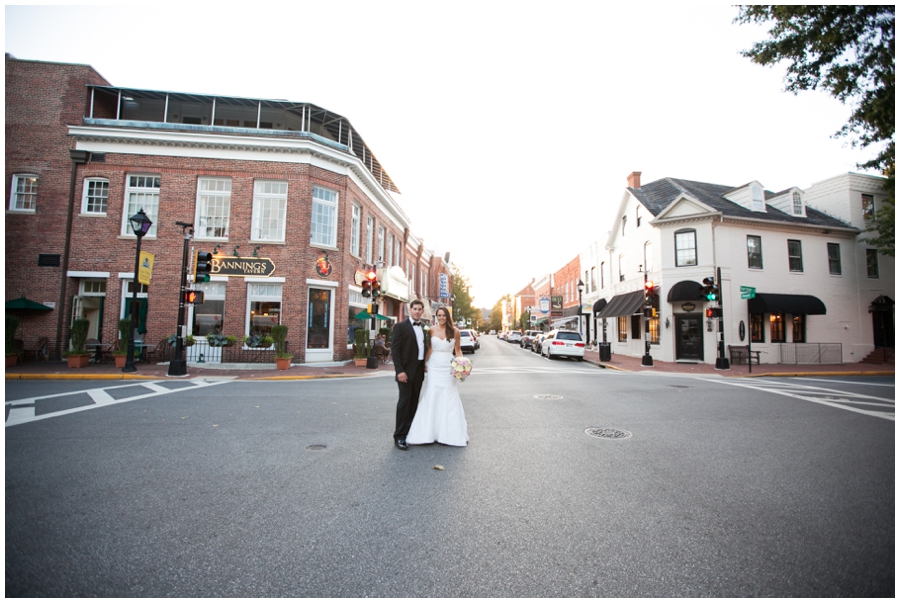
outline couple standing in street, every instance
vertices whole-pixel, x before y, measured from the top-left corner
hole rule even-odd
[[[461,356],[459,332],[454,326],[450,312],[446,307],[438,308],[435,313],[437,324],[429,328],[420,321],[425,307],[421,300],[413,300],[409,307],[410,318],[397,323],[392,330],[391,354],[399,390],[394,437],[395,445],[402,450],[407,450],[409,444],[430,444],[435,442],[453,446],[466,446],[468,439],[466,421],[458,390],[458,382],[451,372],[451,362],[455,356]],[[426,371],[429,379],[425,383]]]

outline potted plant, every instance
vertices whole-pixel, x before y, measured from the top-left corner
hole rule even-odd
[[[191,333],[184,338],[183,347],[189,347],[194,345],[195,341],[195,338]],[[177,340],[177,335],[170,335],[167,339],[167,343],[171,346],[175,347]]]
[[[355,334],[354,361],[356,366],[365,368],[369,354],[369,335],[370,331],[367,329],[356,329]]]
[[[131,329],[131,322],[130,318],[124,318],[119,321],[119,332],[118,347],[112,353],[114,358],[115,366],[118,368],[124,368],[126,363],[127,349],[128,342]]]
[[[70,331],[71,349],[66,352],[67,361],[69,368],[82,368],[88,365],[91,354],[85,347],[90,321],[84,318],[79,318],[74,320]]]
[[[247,347],[256,348],[269,348],[273,343],[273,338],[267,335],[252,334],[244,337],[244,343]]]
[[[212,347],[228,347],[233,346],[236,342],[236,337],[232,335],[226,335],[219,333],[211,333],[206,336],[208,345]]]
[[[15,334],[18,328],[19,320],[15,315],[7,314],[6,317],[6,366],[11,367],[15,366],[20,352],[17,348],[15,341]]]
[[[275,351],[276,365],[278,370],[287,370],[290,366],[293,355],[286,351],[286,338],[288,327],[284,325],[274,325],[271,329],[271,337],[274,343]]]

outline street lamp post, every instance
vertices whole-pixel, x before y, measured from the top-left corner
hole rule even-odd
[[[135,334],[138,328],[137,295],[139,287],[138,275],[140,268],[140,254],[142,237],[146,235],[153,224],[142,208],[136,214],[129,218],[129,222],[136,237],[136,246],[135,265],[132,286],[132,298],[130,310],[131,326],[129,333],[125,365],[121,372],[133,372],[137,370],[135,364]]]
[[[579,332],[585,337],[585,324],[587,324],[587,329],[586,342],[589,346],[590,335],[589,324],[583,321],[583,302],[582,295],[586,285],[579,279],[577,284],[577,288],[579,295],[579,304],[578,308],[579,318]]]

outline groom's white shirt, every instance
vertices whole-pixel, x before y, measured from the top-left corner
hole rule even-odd
[[[422,326],[416,326],[412,323],[416,322],[410,317],[409,319],[410,323],[413,327],[414,331],[416,335],[418,351],[418,360],[424,360],[425,342],[425,338],[424,331]]]

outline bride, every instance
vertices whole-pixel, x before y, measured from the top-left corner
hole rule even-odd
[[[467,425],[458,389],[458,380],[452,375],[450,365],[453,358],[462,355],[459,340],[459,331],[454,327],[449,309],[442,307],[436,310],[437,324],[430,330],[431,344],[426,351],[426,380],[416,413],[406,439],[407,444],[430,444],[435,442],[453,446],[466,446],[468,440]]]

